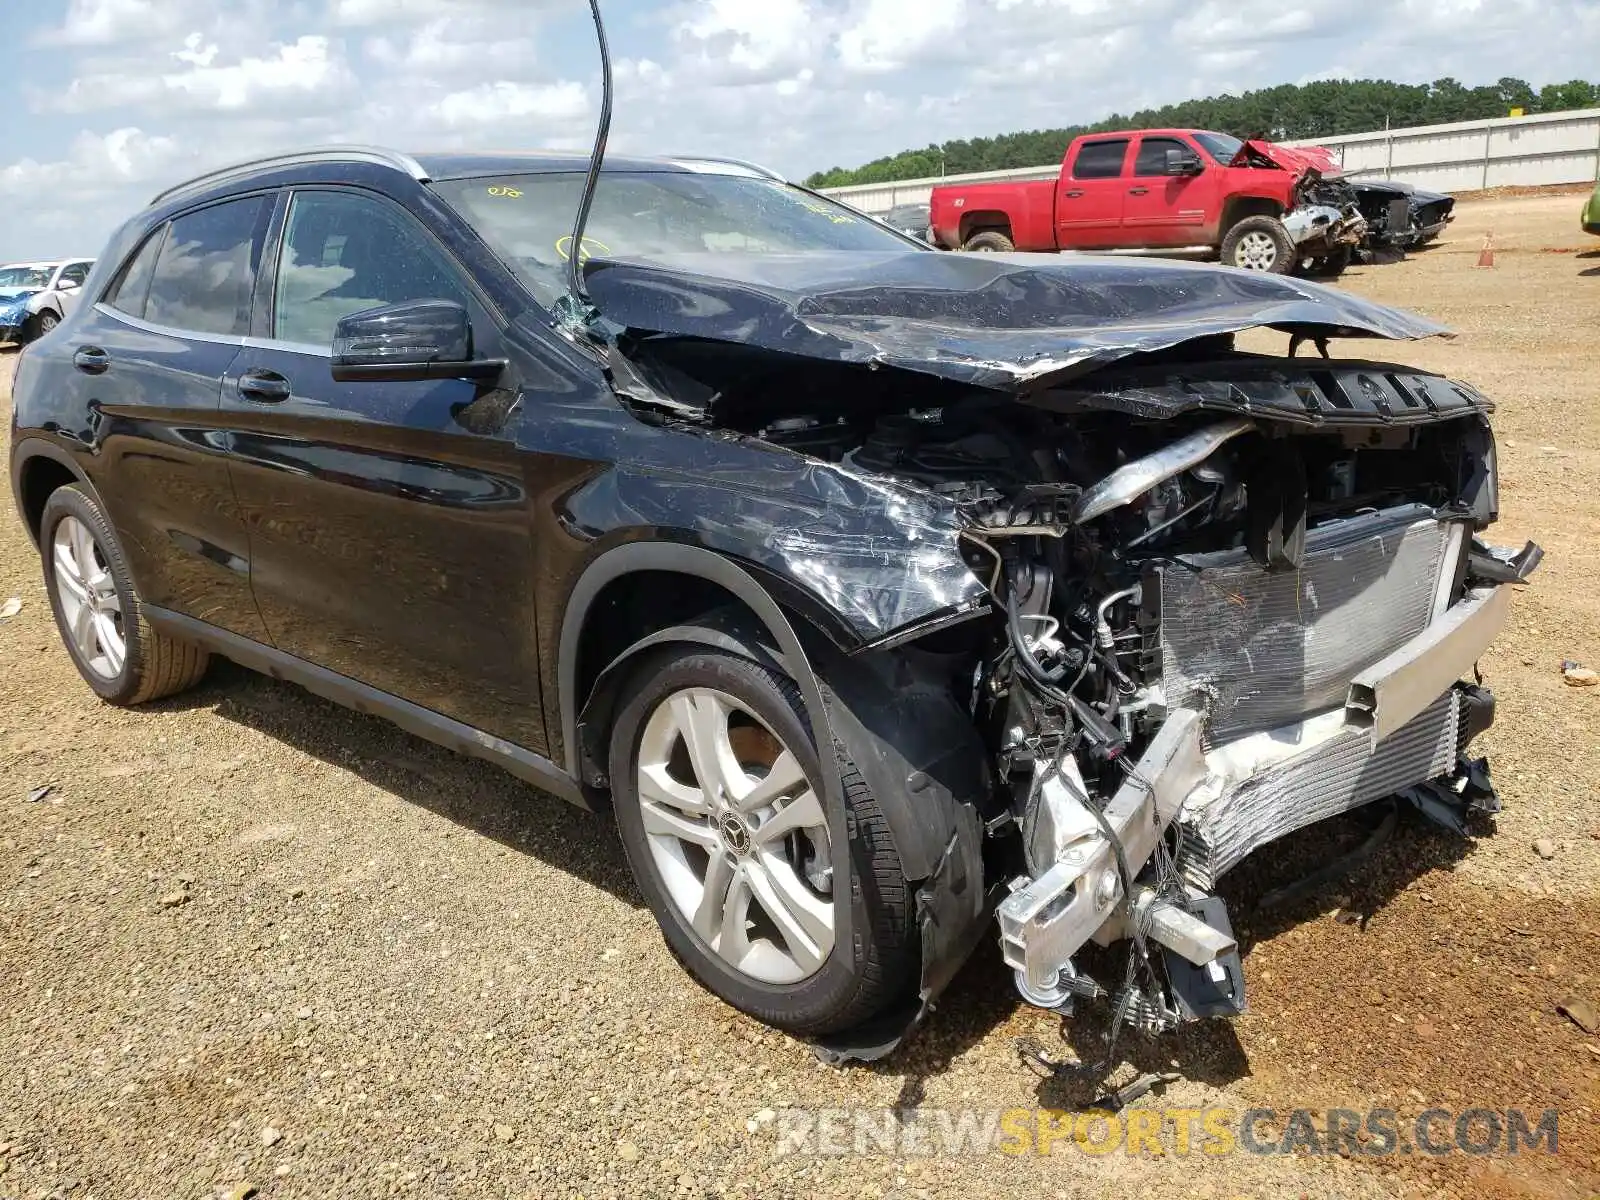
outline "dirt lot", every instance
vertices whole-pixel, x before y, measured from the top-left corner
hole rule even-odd
[[[1576,229],[1577,200],[1564,196],[1466,203],[1448,241],[1400,264],[1353,270],[1345,287],[1446,320],[1461,336],[1394,353],[1469,380],[1500,401],[1504,518],[1499,541],[1542,540],[1550,556],[1484,671],[1501,698],[1500,722],[1486,739],[1506,805],[1497,836],[1469,845],[1407,822],[1375,864],[1287,912],[1255,913],[1255,899],[1349,834],[1324,828],[1280,860],[1248,863],[1228,885],[1248,954],[1252,1015],[1121,1048],[1140,1066],[1182,1071],[1163,1103],[1191,1107],[1394,1107],[1406,1121],[1428,1107],[1560,1109],[1560,1154],[1479,1158],[1088,1154],[1065,1144],[1052,1157],[779,1154],[776,1130],[791,1107],[843,1106],[988,1112],[1070,1098],[1020,1067],[1013,1046],[1023,1036],[1063,1050],[1055,1019],[1019,1005],[996,952],[986,947],[912,1046],[878,1069],[837,1071],[701,993],[671,961],[632,888],[611,829],[492,770],[223,663],[193,695],[135,713],[105,709],[75,677],[49,617],[35,556],[8,504],[0,516],[0,598],[21,597],[23,611],[0,626],[0,1197],[336,1197],[689,1196],[1374,1197],[1398,1194],[1559,1198],[1600,1194],[1600,1043],[1555,1012],[1569,994],[1600,1003],[1600,694],[1562,685],[1563,657],[1600,665],[1600,384],[1595,377],[1600,261]],[[1484,232],[1493,228],[1498,266],[1475,267]],[[1100,1014],[1088,1014],[1073,1037],[1086,1050]]]

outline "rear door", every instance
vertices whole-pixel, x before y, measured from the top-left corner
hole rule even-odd
[[[75,432],[96,447],[94,477],[145,603],[186,614],[258,641],[266,636],[249,588],[247,535],[233,495],[226,459],[227,438],[219,423],[220,382],[243,343],[251,316],[251,298],[272,208],[270,194],[230,199],[183,213],[153,230],[130,256],[96,305],[70,326],[67,373],[60,386],[74,394],[66,411],[91,413],[90,429]]]
[[[1207,212],[1215,203],[1220,172],[1208,166],[1196,175],[1168,175],[1167,152],[1180,151],[1206,161],[1196,148],[1181,138],[1164,135],[1141,136],[1130,174],[1123,219],[1129,246],[1179,247],[1203,244]]]
[[[498,357],[499,321],[453,259],[412,214],[386,197],[351,189],[307,188],[293,191],[268,252],[271,269],[258,292],[259,322],[224,385],[223,404],[233,435],[232,477],[250,529],[253,592],[278,649],[538,752],[546,747],[536,656],[531,543],[519,456],[510,437],[499,431],[474,433],[461,423],[463,410],[486,398],[484,385],[457,380],[335,383],[330,362],[336,322],[352,312],[409,300],[448,299],[468,307],[479,357]],[[500,394],[515,393],[514,379],[499,381]]]
[[[1076,150],[1064,167],[1059,187],[1056,209],[1058,247],[1062,249],[1112,248],[1122,244],[1122,222],[1126,183],[1123,174],[1131,140],[1124,136],[1112,138],[1088,138],[1079,142]]]

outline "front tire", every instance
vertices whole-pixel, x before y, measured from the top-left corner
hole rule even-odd
[[[25,339],[29,342],[35,341],[53,331],[60,322],[59,316],[53,311],[46,309],[34,315],[27,323],[25,331]]]
[[[69,484],[53,492],[46,503],[41,521],[40,546],[47,593],[64,644],[83,679],[104,701],[121,706],[136,705],[183,691],[202,679],[208,664],[208,653],[200,647],[162,635],[148,625],[119,541],[96,501],[81,486]]]
[[[1242,219],[1229,230],[1220,247],[1221,263],[1241,269],[1280,274],[1291,274],[1297,261],[1293,242],[1282,222],[1276,218],[1267,216],[1255,216]]]
[[[1311,258],[1305,264],[1304,273],[1307,277],[1330,280],[1340,277],[1351,264],[1353,257],[1353,248],[1347,245],[1338,248],[1330,255]]]
[[[621,693],[629,697],[613,725],[609,766],[615,810],[622,842],[635,878],[674,955],[701,984],[734,1007],[767,1024],[806,1037],[856,1027],[916,989],[920,952],[910,890],[878,804],[845,753],[819,758],[796,685],[784,676],[739,655],[679,646],[665,648],[641,662]],[[828,811],[822,771],[838,770],[846,802],[841,821]],[[838,829],[846,836],[850,879],[834,880],[832,842]],[[837,937],[845,905],[849,905],[851,940]]]

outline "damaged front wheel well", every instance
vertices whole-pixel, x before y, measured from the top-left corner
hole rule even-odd
[[[1241,196],[1231,198],[1226,202],[1218,236],[1223,237],[1237,224],[1244,219],[1255,216],[1264,216],[1274,218],[1282,218],[1284,211],[1283,205],[1272,199],[1263,197]]]

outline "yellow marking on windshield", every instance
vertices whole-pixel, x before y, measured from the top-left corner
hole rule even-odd
[[[834,224],[839,225],[856,223],[856,219],[825,204],[816,201],[802,200],[800,205],[809,211],[826,217]]]
[[[522,198],[524,193],[520,190],[512,187],[501,185],[495,185],[487,187],[487,193],[491,196],[509,198]]]
[[[580,249],[580,262],[586,262],[596,254],[609,254],[613,252],[609,246],[595,239],[584,237]],[[569,261],[572,237],[568,235],[559,239],[555,244],[555,248],[562,261]]]

